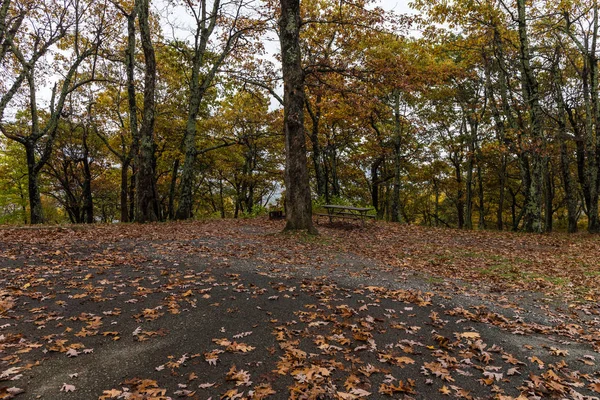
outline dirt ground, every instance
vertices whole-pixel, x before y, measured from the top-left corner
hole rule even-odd
[[[362,228],[351,225],[321,225],[319,237],[281,233],[282,223],[260,219],[158,224],[81,227],[0,228],[0,399],[318,399],[453,398],[476,399],[597,399],[600,395],[599,238],[586,235],[528,235],[508,233],[470,232],[378,223]]]

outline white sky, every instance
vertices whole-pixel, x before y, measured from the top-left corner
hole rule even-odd
[[[382,8],[386,10],[394,11],[401,14],[414,12],[408,5],[408,0],[381,0],[380,3]]]
[[[377,5],[388,11],[393,11],[399,14],[416,13],[408,6],[409,0],[380,0]],[[186,32],[185,25],[185,22],[190,16],[176,12],[173,14],[169,15],[169,20],[179,26],[175,33],[178,36],[182,38],[189,37],[189,31]],[[47,85],[40,85],[40,93],[37,95],[41,106],[47,106],[50,95],[50,89],[55,79],[48,79]],[[279,51],[279,45],[278,40],[272,39],[266,43],[267,52],[272,54]],[[164,15],[161,11],[164,11],[164,4],[159,1],[154,3],[155,10]],[[172,35],[172,27],[168,25],[163,25],[164,33],[167,37]],[[11,110],[10,108],[6,110],[5,116],[11,116]]]

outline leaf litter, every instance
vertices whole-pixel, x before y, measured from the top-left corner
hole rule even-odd
[[[45,377],[45,366],[57,361],[73,368],[54,380],[74,377],[79,363],[90,363],[119,346],[141,346],[175,337],[179,353],[156,354],[157,361],[132,377],[124,366],[120,383],[103,381],[106,387],[95,386],[82,374],[76,384],[57,382],[52,398],[75,398],[89,383],[93,399],[159,399],[183,398],[256,399],[269,398],[314,399],[406,398],[523,399],[559,398],[598,399],[600,384],[597,361],[600,344],[596,278],[584,280],[582,276],[593,276],[593,256],[599,257],[595,237],[527,236],[488,232],[470,232],[381,224],[363,229],[321,228],[321,237],[280,234],[281,225],[263,220],[246,220],[136,226],[107,226],[76,228],[6,229],[1,232],[0,347],[2,351],[0,400],[36,393],[36,377]],[[188,318],[199,319],[208,314],[229,324],[199,325],[212,335],[198,337],[175,326]],[[527,318],[525,291],[533,292],[539,318]],[[405,285],[415,273],[420,277],[432,277],[430,287]],[[335,273],[357,278],[356,284],[339,283]],[[453,300],[458,293],[473,298],[468,306]],[[396,276],[402,285],[374,279],[381,276]],[[559,299],[566,301],[566,309],[550,306]]]

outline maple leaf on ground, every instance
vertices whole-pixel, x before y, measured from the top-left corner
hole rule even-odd
[[[449,395],[451,394],[451,390],[446,386],[444,384],[438,391],[443,394],[445,395]]]
[[[533,356],[528,359],[533,363],[537,363],[539,369],[544,369],[545,365],[545,364],[542,360],[535,356]]]
[[[226,351],[233,352],[239,352],[246,353],[251,351],[255,349],[255,347],[247,345],[248,344],[242,343],[238,343],[234,341],[234,342],[229,345],[226,347]]]
[[[250,375],[248,371],[241,370],[237,370],[236,366],[234,364],[226,375],[226,380],[232,381],[236,381],[236,386],[244,385],[249,387],[252,383],[250,380]]]
[[[506,362],[511,364],[514,365],[520,364],[524,364],[524,363],[515,358],[512,354],[505,353],[502,357]]]
[[[396,393],[404,393],[415,394],[416,392],[414,391],[415,383],[412,379],[408,379],[406,384],[402,381],[400,379],[396,385],[392,384],[381,384],[379,388],[379,393],[388,395],[392,396]]]
[[[550,347],[550,348],[552,355],[559,356],[568,356],[569,354],[568,350],[559,349],[554,347]]]
[[[450,375],[448,369],[444,368],[441,363],[437,362],[426,362],[423,367],[429,370],[436,376],[441,378],[446,381],[450,382],[454,382],[454,380]]]
[[[276,391],[272,389],[272,388],[270,384],[262,384],[254,388],[254,390],[250,391],[249,394],[250,398],[254,400],[261,400],[271,395],[276,394]]]

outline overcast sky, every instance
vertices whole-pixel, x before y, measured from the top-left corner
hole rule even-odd
[[[409,0],[380,0],[381,6],[383,8],[386,10],[390,10],[394,11],[398,13],[408,13],[412,11],[408,5]]]

